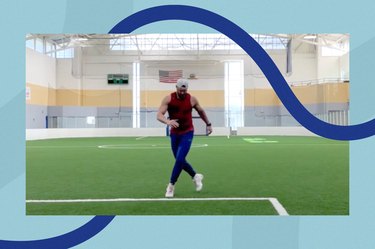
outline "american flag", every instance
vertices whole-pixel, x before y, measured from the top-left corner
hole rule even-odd
[[[169,71],[163,70],[159,70],[159,81],[163,83],[177,83],[177,80],[180,78],[182,78],[183,71],[181,70],[175,70]]]

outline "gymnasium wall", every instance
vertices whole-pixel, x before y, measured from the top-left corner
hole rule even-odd
[[[116,56],[114,60],[99,55],[91,56],[89,52],[83,53],[81,68],[74,70],[77,64],[71,59],[55,59],[27,49],[26,64],[26,85],[30,90],[30,99],[26,100],[27,106],[27,128],[45,128],[45,116],[83,117],[80,122],[85,123],[85,116],[114,117],[123,117],[113,121],[106,119],[104,127],[115,127],[119,124],[132,126],[132,62],[132,56]],[[215,62],[211,56],[199,61],[176,61],[170,62],[164,61],[167,57],[158,56],[161,61],[145,60],[140,63],[141,75],[141,127],[164,127],[155,118],[157,109],[163,97],[176,89],[173,84],[160,83],[158,79],[158,69],[165,70],[183,69],[185,77],[193,73],[197,76],[197,80],[190,80],[189,92],[198,98],[210,117],[211,121],[217,126],[224,126],[224,62],[215,57]],[[290,117],[257,65],[247,56],[236,54],[231,58],[244,60],[245,86],[245,126],[270,125],[296,125],[294,119]],[[349,85],[342,83],[331,83],[291,87],[293,91],[299,99],[314,115],[332,110],[347,110],[349,98]],[[289,83],[303,81],[307,79],[316,79],[318,71],[323,78],[339,74],[341,69],[337,64],[324,71],[324,66],[317,66],[317,60],[315,55],[307,53],[293,55],[293,73],[285,76],[285,52],[276,51],[270,55]],[[110,73],[129,73],[131,82],[127,85],[108,85],[106,77]],[[65,127],[75,127],[76,123],[68,123]],[[330,65],[334,59],[330,58],[325,62]],[[73,75],[72,71],[78,71],[82,73]],[[276,122],[273,116],[279,116]]]

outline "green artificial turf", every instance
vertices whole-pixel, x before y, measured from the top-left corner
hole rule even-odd
[[[205,175],[203,191],[197,193],[190,178],[186,173],[182,173],[176,185],[175,198],[258,197],[276,197],[290,215],[349,215],[349,143],[315,137],[257,136],[212,137],[196,136],[187,159],[197,171]],[[138,198],[163,198],[174,162],[167,137],[128,138],[77,138],[30,141],[26,142],[26,200],[36,200]],[[114,202],[92,203],[26,203],[26,213],[33,215],[94,215],[98,214],[115,215],[271,215],[277,214],[269,201],[207,201],[181,202]]]

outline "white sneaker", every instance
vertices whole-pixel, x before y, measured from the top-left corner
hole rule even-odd
[[[198,173],[194,176],[193,181],[194,183],[196,188],[196,192],[197,190],[198,192],[202,190],[203,186],[203,185],[202,181],[204,177],[202,174],[198,174]]]
[[[174,196],[174,185],[170,183],[169,183],[166,190],[165,197],[168,198],[173,198]]]

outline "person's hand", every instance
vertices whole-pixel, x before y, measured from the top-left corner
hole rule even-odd
[[[179,127],[179,123],[177,121],[179,120],[175,119],[171,119],[173,120],[168,120],[167,123],[167,125],[173,128],[178,128]]]
[[[211,125],[207,126],[206,125],[207,135],[210,135],[211,134],[213,130]]]

